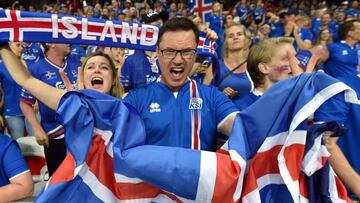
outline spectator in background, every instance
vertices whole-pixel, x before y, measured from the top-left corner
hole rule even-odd
[[[24,43],[23,46],[21,58],[26,62],[27,67],[29,67],[31,65],[44,57],[44,52],[43,48],[40,43]]]
[[[138,50],[136,50],[134,54],[127,57],[125,61],[121,70],[121,81],[124,88],[126,92],[132,89],[143,86],[150,83],[157,81],[161,73],[159,67],[157,52]],[[160,12],[162,13],[151,12],[142,17],[143,23],[157,25],[161,26],[164,22],[168,20],[169,16],[167,11]]]
[[[331,34],[328,28],[322,28],[319,33],[318,38],[316,44],[321,44],[326,46],[333,43],[333,39]]]
[[[310,18],[307,16],[302,15],[298,17],[293,25],[293,29],[292,36],[294,36],[295,41],[294,42],[294,46],[297,51],[302,50],[307,50],[311,48],[312,46],[312,34],[309,28],[310,26]]]
[[[25,198],[31,196],[33,192],[34,187],[31,174],[29,168],[26,163],[23,157],[17,142],[7,136],[0,134],[0,192],[1,202],[11,202]]]
[[[329,12],[325,12],[321,17],[321,22],[320,26],[316,27],[315,28],[313,24],[313,34],[315,39],[317,39],[318,36],[321,29],[324,28],[328,28],[328,29],[332,35],[333,39],[334,42],[338,41],[338,30],[336,28],[334,23],[331,23],[331,16]]]
[[[212,84],[219,88],[225,95],[232,99],[245,95],[251,91],[253,87],[252,83],[246,68],[247,49],[249,48],[251,41],[248,41],[246,35],[246,29],[244,26],[237,24],[233,24],[233,25],[225,29],[224,38],[224,49],[223,60],[218,60],[215,66],[215,73],[212,77],[212,71],[213,70],[209,69],[205,78],[204,83],[207,84],[212,80]]]
[[[55,119],[55,112],[41,102],[39,102],[39,109],[41,120],[41,125],[37,119],[32,105],[36,102],[36,98],[23,88],[21,95],[21,99],[20,106],[26,118],[30,123],[34,131],[37,143],[40,145],[44,145],[44,150],[50,176],[53,174],[64,158],[66,154],[66,148],[64,140],[64,131],[62,127]],[[65,89],[65,86],[58,72],[62,69],[68,76],[72,84],[76,86],[77,70],[80,65],[80,61],[69,56],[70,52],[70,45],[64,44],[53,44],[49,43],[45,45],[45,58],[44,58],[33,64],[29,68],[29,70],[34,77],[54,87],[61,89]]]
[[[346,16],[347,20],[354,19],[358,18],[359,16],[360,11],[359,10],[359,4],[358,0],[355,0],[351,1],[350,9],[349,7],[346,11]]]
[[[215,31],[218,36],[223,36],[224,31],[223,28],[222,6],[219,2],[218,2],[215,2],[212,7],[212,13],[205,21],[208,26],[211,30]],[[218,44],[218,48],[216,51],[219,57],[222,56],[222,52],[223,40],[221,37],[219,37],[216,42]]]
[[[358,73],[359,57],[358,53],[359,49],[360,33],[360,20],[351,20],[341,24],[339,31],[339,37],[341,41],[328,45],[330,56],[325,66],[324,71],[328,74],[343,82],[355,90],[358,95],[360,95],[360,79],[357,75]],[[339,138],[338,144],[354,169],[360,174],[360,152],[358,148],[358,143],[360,143],[360,125],[357,124],[360,122],[359,114],[360,116],[360,105],[353,104],[349,105],[339,104],[335,102],[329,102],[324,104],[322,110],[315,114],[314,119],[316,121],[324,121],[335,120],[345,125],[348,129],[347,133]],[[329,109],[335,109],[340,112],[336,116],[329,114]]]
[[[0,78],[1,86],[3,90],[4,106],[4,112],[3,112],[7,124],[7,128],[11,137],[16,140],[17,139],[25,136],[25,128],[28,136],[34,136],[33,130],[29,122],[26,120],[20,107],[20,99],[21,87],[15,82],[6,69],[5,64],[1,62],[0,65]],[[9,46],[11,50],[18,58],[20,60],[23,47],[24,43],[16,42],[10,42]]]
[[[249,10],[249,6],[247,0],[242,0],[238,1],[238,2],[235,7],[236,9],[236,13],[238,17],[239,15],[240,21],[242,24],[246,24],[247,20],[248,20]]]
[[[247,59],[247,69],[254,84],[254,87],[253,91],[242,97],[239,97],[234,100],[235,105],[241,110],[245,109],[261,97],[263,93],[267,91],[273,84],[281,80],[289,78],[290,73],[295,76],[300,74],[304,71],[298,66],[295,56],[296,52],[292,44],[293,42],[293,38],[279,37],[277,38],[270,38],[258,43],[251,47],[250,52]]]

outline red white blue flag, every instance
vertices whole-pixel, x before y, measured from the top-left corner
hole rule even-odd
[[[212,152],[171,147],[144,145],[146,137],[143,123],[133,108],[112,97],[88,90],[68,93],[62,98],[58,111],[58,118],[65,126],[65,137],[69,152],[66,159],[50,180],[44,191],[36,202],[185,202],[316,202],[313,197],[314,193],[309,189],[310,177],[319,172],[329,179],[315,186],[324,188],[324,195],[334,201],[347,201],[347,194],[331,169],[322,171],[329,155],[321,143],[321,134],[328,127],[307,134],[307,118],[324,102],[339,93],[343,92],[345,101],[359,103],[355,93],[346,85],[322,73],[301,75],[278,83],[265,93],[261,99],[239,114],[234,124],[232,133],[226,144],[216,152]]]
[[[197,54],[202,55],[209,56],[215,58],[217,58],[217,54],[216,51],[217,47],[217,43],[214,41],[212,41],[207,38],[206,37],[206,33],[202,32],[200,32],[199,37],[199,42],[197,48]]]
[[[192,13],[197,16],[201,18],[204,23],[207,18],[207,16],[210,16],[212,12],[212,8],[213,0],[189,0],[188,4],[190,8],[191,12]]]
[[[95,45],[107,47],[119,47],[149,50],[155,50],[159,27],[151,25],[100,19],[94,18],[87,18],[75,16],[69,16],[46,13],[39,13],[22,11],[8,10],[0,10],[0,41],[46,42],[61,43],[83,44],[88,45]]]

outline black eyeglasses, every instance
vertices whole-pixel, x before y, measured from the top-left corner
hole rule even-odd
[[[160,50],[161,54],[166,58],[168,59],[172,59],[176,57],[177,53],[180,53],[180,56],[185,59],[191,59],[195,56],[196,52],[196,50],[192,49],[181,50],[167,49],[162,49],[164,50]]]

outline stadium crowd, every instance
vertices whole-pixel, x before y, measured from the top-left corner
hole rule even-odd
[[[310,1],[304,0],[264,1],[260,0],[210,1],[211,9],[203,17],[194,15],[194,4],[187,0],[91,0],[85,1],[56,0],[40,6],[17,1],[5,9],[57,14],[149,24],[160,26],[176,18],[186,18],[192,21],[199,31],[204,31],[211,40],[216,41],[218,47],[216,51],[218,57],[215,61],[211,57],[196,54],[196,47],[192,42],[192,33],[186,32],[192,28],[185,27],[178,35],[176,28],[169,27],[170,32],[160,33],[156,52],[114,47],[89,46],[78,44],[65,44],[9,42],[9,50],[26,66],[33,77],[59,89],[75,89],[80,87],[96,90],[117,97],[134,106],[144,120],[147,136],[147,144],[191,148],[184,137],[192,135],[182,129],[191,129],[191,124],[181,110],[174,110],[175,101],[166,101],[169,109],[155,102],[157,97],[168,98],[168,92],[162,91],[164,83],[179,101],[176,105],[187,106],[185,101],[182,87],[187,81],[189,77],[198,83],[198,88],[206,93],[203,105],[215,110],[203,115],[207,130],[199,134],[202,144],[198,149],[214,151],[231,130],[234,114],[248,107],[258,99],[276,82],[306,72],[321,71],[343,82],[356,90],[360,99],[360,50],[360,8],[359,1]],[[31,136],[35,138],[38,145],[43,146],[49,175],[51,177],[64,159],[67,151],[64,139],[64,129],[55,118],[57,104],[44,101],[26,87],[18,86],[5,64],[1,60],[0,67],[1,101],[0,105],[1,111],[0,122],[1,132],[11,137],[0,136],[0,196],[5,198],[0,201],[13,201],[31,195],[33,188],[29,170],[18,146],[12,139],[16,140]],[[338,140],[328,135],[324,136],[324,141],[330,153],[334,154],[330,161],[335,170],[347,186],[355,202],[360,196],[360,151],[357,146],[360,142],[360,109],[358,105],[345,105],[335,100],[325,103],[312,118],[315,123],[336,120],[347,128],[348,132]],[[152,113],[161,111],[169,116],[161,118]],[[108,76],[90,77],[92,71]],[[182,121],[172,120],[175,114],[181,115]],[[336,108],[336,114],[328,113]],[[111,90],[104,88],[114,85]],[[147,104],[151,102],[149,113]],[[175,135],[176,140],[168,135]]]

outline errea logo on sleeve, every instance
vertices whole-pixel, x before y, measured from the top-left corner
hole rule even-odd
[[[150,113],[159,112],[161,112],[160,105],[158,103],[154,102],[150,104]]]

